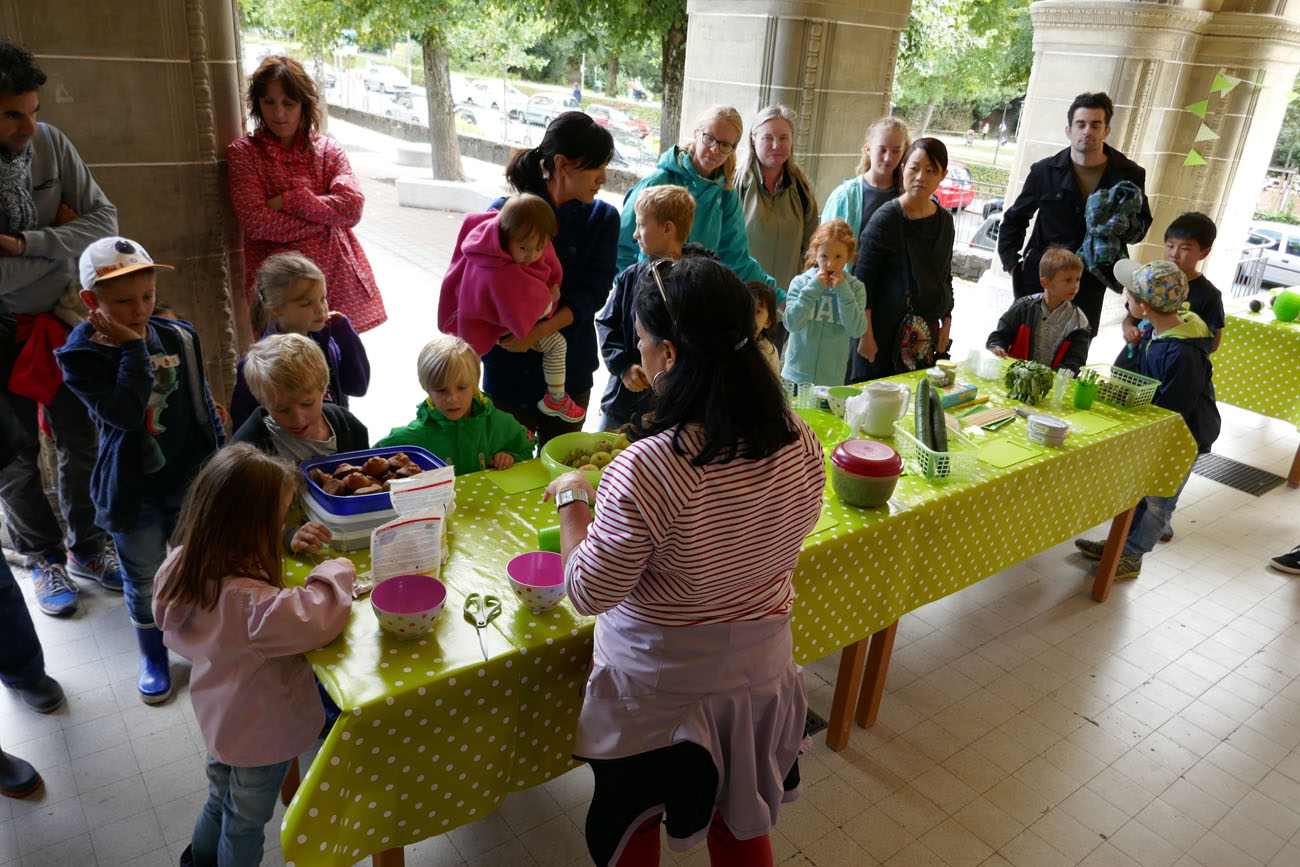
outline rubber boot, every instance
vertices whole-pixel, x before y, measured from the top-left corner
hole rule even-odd
[[[32,765],[22,759],[0,751],[0,795],[13,798],[23,798],[35,791],[43,784],[41,778]]]
[[[168,653],[163,641],[162,632],[155,626],[144,627],[136,626],[136,632],[141,655],[137,685],[142,699],[146,704],[156,704],[164,701],[171,695],[171,683]]]

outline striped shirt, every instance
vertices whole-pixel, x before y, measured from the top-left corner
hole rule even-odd
[[[794,598],[791,578],[803,539],[818,519],[826,480],[826,462],[819,441],[801,419],[795,418],[800,437],[767,458],[692,466],[690,458],[673,452],[671,430],[637,441],[605,468],[597,495],[596,515],[585,540],[573,551],[566,564],[566,590],[577,612],[591,615],[618,607],[634,619],[664,626],[682,626],[762,618],[789,613]],[[702,430],[692,425],[680,437],[689,455],[697,454],[703,442]]]

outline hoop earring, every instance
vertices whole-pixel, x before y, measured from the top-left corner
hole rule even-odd
[[[654,375],[651,382],[651,390],[657,395],[662,395],[663,392],[659,386],[661,377],[665,375],[666,371],[662,370]]]

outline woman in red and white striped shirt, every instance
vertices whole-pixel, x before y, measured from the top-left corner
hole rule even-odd
[[[769,834],[780,804],[799,795],[797,756],[803,739],[807,702],[801,674],[793,662],[789,618],[793,597],[791,576],[803,538],[817,521],[827,474],[818,438],[785,407],[779,384],[754,343],[755,321],[752,298],[729,268],[706,258],[689,258],[648,268],[636,298],[638,348],[658,399],[654,419],[604,471],[598,497],[580,472],[564,474],[546,489],[559,508],[567,590],[577,611],[597,615],[594,658],[579,722],[575,755],[589,761],[597,780],[586,824],[589,851],[598,865],[658,865],[660,821],[665,821],[671,847],[683,851],[707,837],[712,864],[771,865]],[[569,505],[596,497],[595,520],[586,508]]]

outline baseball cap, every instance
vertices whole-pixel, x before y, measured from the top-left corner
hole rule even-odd
[[[1178,266],[1171,262],[1159,261],[1145,264],[1133,274],[1131,292],[1155,310],[1164,313],[1176,312],[1188,297],[1188,285],[1186,276]]]
[[[97,281],[105,280],[148,269],[158,269],[173,270],[172,266],[155,264],[143,246],[136,242],[120,236],[110,236],[93,241],[82,253],[79,262],[80,283],[84,289],[91,290]]]

